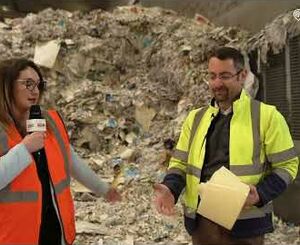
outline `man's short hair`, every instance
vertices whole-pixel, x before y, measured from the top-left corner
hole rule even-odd
[[[237,71],[244,69],[245,65],[244,58],[241,52],[238,50],[234,48],[230,47],[222,47],[215,50],[214,51],[210,56],[209,59],[214,57],[219,59],[222,60],[232,59],[234,63],[234,65]]]

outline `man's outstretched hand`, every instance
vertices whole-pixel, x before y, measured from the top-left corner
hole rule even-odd
[[[162,214],[169,216],[174,215],[175,211],[174,212],[175,203],[175,199],[169,188],[165,185],[163,184],[155,183],[153,187],[154,189],[154,197],[153,202],[157,211]]]

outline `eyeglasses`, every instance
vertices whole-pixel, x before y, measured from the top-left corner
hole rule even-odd
[[[206,80],[213,81],[217,79],[218,78],[222,81],[227,81],[238,75],[239,75],[242,70],[238,71],[237,73],[233,74],[227,72],[219,74],[211,73],[207,73],[205,76]]]
[[[26,87],[26,89],[32,92],[37,86],[40,92],[41,91],[45,91],[46,89],[47,82],[43,80],[38,82],[36,82],[32,79],[28,78],[30,79],[23,79],[25,80],[20,79],[15,81],[19,82]]]

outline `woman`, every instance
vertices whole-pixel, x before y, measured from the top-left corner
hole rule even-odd
[[[98,178],[75,152],[70,144],[68,136],[63,123],[57,111],[48,111],[43,113],[46,120],[47,132],[34,132],[27,135],[26,128],[26,121],[29,117],[30,106],[37,104],[42,97],[46,84],[38,67],[31,61],[24,59],[13,59],[3,62],[0,68],[0,199],[0,244],[26,244],[55,245],[72,244],[75,239],[75,231],[74,208],[70,188],[70,174],[79,181],[98,195],[103,196],[109,201],[113,202],[121,199],[119,193],[113,188],[108,186]]]

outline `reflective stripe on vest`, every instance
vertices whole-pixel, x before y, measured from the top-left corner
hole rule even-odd
[[[10,191],[10,184],[0,191],[0,203],[20,202],[33,202],[38,200],[38,192],[31,191],[25,192],[14,192]]]
[[[273,209],[273,206],[271,202],[259,208],[256,207],[252,209],[252,208],[247,210],[245,209],[242,210],[240,216],[239,214],[238,220],[256,218],[260,218],[265,217],[266,214],[271,213],[272,213]],[[184,214],[185,216],[189,218],[194,219],[196,218],[196,214],[197,210],[194,210],[190,208],[183,204]]]
[[[272,212],[273,210],[273,206],[272,202],[271,202],[259,208],[256,207],[248,209],[243,209],[240,214],[238,218],[239,220],[244,219],[258,218],[262,218],[266,216],[265,215]]]
[[[196,211],[198,210],[190,208],[183,203],[183,205],[182,203],[183,207],[184,215],[189,218],[194,219],[196,218]]]
[[[260,142],[260,102],[255,100],[251,99],[251,117],[252,125],[253,145],[252,164],[250,165],[239,164],[234,165],[230,165],[230,169],[235,175],[240,176],[256,175],[261,174],[264,170],[265,166],[264,163],[261,163],[260,158],[261,147]]]
[[[20,202],[33,202],[38,200],[38,192],[31,191],[27,191],[21,192],[20,191],[16,192],[11,191],[10,184],[3,188],[0,192],[0,203]],[[8,144],[8,138],[7,134],[4,129],[0,128],[0,152],[1,156],[7,153],[9,149]]]
[[[267,157],[268,161],[273,163],[277,163],[281,162],[286,161],[293,158],[298,157],[297,151],[296,151],[295,147],[292,147],[292,148],[285,150],[281,152],[271,154],[267,155]]]
[[[188,160],[188,152],[176,149],[175,149],[172,154],[172,158],[173,157],[179,160],[183,163],[186,164]]]
[[[180,175],[185,178],[186,178],[186,174],[192,175],[198,178],[201,174],[201,169],[191,164],[187,164],[186,167],[186,171],[184,171],[178,168],[173,167],[168,169],[167,174],[172,174],[172,173]]]
[[[51,117],[47,112],[45,115],[46,120],[49,122],[49,127],[53,130],[54,135],[57,140],[64,159],[64,166],[66,174],[66,178],[62,180],[58,183],[54,185],[54,190],[57,195],[70,186],[70,179],[69,160],[66,147],[65,146],[63,140],[55,123]],[[27,191],[17,192],[11,191],[10,184],[0,191],[0,203],[19,202],[33,202],[38,200],[38,192],[31,191]],[[1,154],[8,152],[8,137],[6,133],[3,129],[0,129],[0,144]]]
[[[65,189],[70,187],[70,164],[68,155],[67,150],[61,135],[60,136],[59,130],[56,125],[56,124],[48,112],[44,114],[45,118],[49,123],[49,126],[53,132],[57,140],[61,151],[63,156],[64,161],[64,165],[66,176],[66,178],[62,180],[54,186],[55,193],[57,194],[61,193]]]
[[[200,123],[203,117],[203,116],[209,107],[210,106],[207,106],[203,108],[196,113],[193,123],[191,132],[190,136],[189,141],[188,151],[190,151],[190,148],[197,130],[198,126]]]

